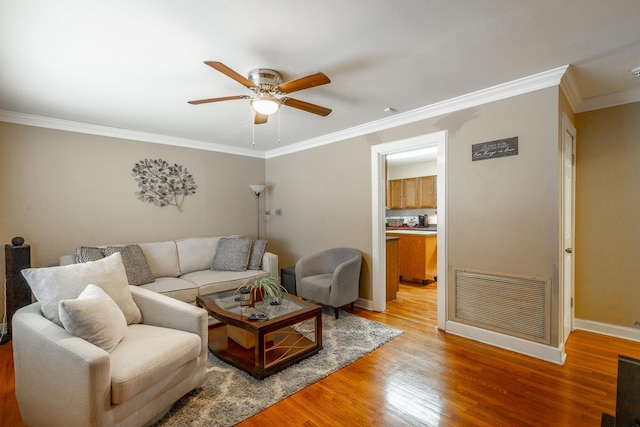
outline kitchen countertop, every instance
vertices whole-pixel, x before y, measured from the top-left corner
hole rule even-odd
[[[386,233],[409,234],[432,235],[437,235],[437,227],[409,227],[406,226],[402,227],[386,227]]]

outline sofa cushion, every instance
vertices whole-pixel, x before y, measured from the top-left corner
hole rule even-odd
[[[129,285],[136,286],[152,282],[155,280],[146,258],[140,246],[136,244],[121,246],[109,246],[104,249],[105,256],[109,256],[116,252],[121,252],[122,260],[128,280]]]
[[[88,247],[82,246],[76,248],[75,255],[75,262],[78,263],[91,261],[95,261],[101,259],[105,257],[103,250],[103,248],[95,247]]]
[[[111,370],[111,400],[113,404],[120,404],[135,396],[157,382],[166,377],[168,372],[177,372],[181,366],[195,361],[200,353],[202,346],[200,335],[179,330],[141,324],[128,326],[125,337],[113,351],[110,358]]]
[[[251,244],[251,239],[247,237],[228,238],[224,237],[219,239],[218,246],[212,264],[211,269],[217,271],[245,271],[249,260]]]
[[[198,288],[191,282],[181,278],[165,277],[159,277],[154,282],[139,286],[142,288],[157,292],[184,302],[193,303],[198,295]]]
[[[251,270],[259,270],[261,266],[262,262],[262,258],[266,249],[267,244],[267,240],[253,240],[251,250],[249,261],[247,268]]]
[[[90,283],[80,294],[77,299],[60,300],[59,305],[59,316],[64,327],[68,332],[85,340],[109,352],[113,350],[125,335],[127,328],[127,323],[123,313],[110,296],[99,287]]]
[[[267,277],[268,273],[258,270],[248,270],[240,272],[228,271],[221,271],[203,270],[194,272],[181,276],[181,279],[191,282],[199,290],[199,295],[203,295],[228,290],[236,289],[244,284],[247,279],[259,277]]]
[[[155,278],[162,277],[176,277],[180,276],[180,272],[178,256],[176,244],[174,241],[167,241],[163,242],[141,243],[139,244],[146,258],[150,268]]]
[[[302,278],[300,285],[302,290],[298,289],[297,295],[304,295],[304,298],[315,302],[325,301],[330,291],[333,274],[321,274]]]
[[[201,238],[190,238],[178,240],[176,242],[178,254],[180,270],[181,274],[186,274],[195,271],[210,269],[214,258],[220,237],[205,237]]]
[[[63,327],[59,315],[58,302],[65,299],[76,299],[88,284],[94,284],[100,287],[113,299],[123,312],[128,324],[141,322],[141,312],[133,300],[129,288],[126,274],[120,253],[116,253],[110,256],[97,261],[53,267],[24,269],[22,273],[36,298],[41,304],[41,309],[45,317],[58,325]]]

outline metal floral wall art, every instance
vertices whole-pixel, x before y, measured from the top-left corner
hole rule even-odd
[[[161,159],[145,159],[135,164],[132,173],[138,183],[140,190],[136,194],[140,200],[152,203],[161,207],[172,205],[176,206],[180,210],[186,196],[194,194],[197,186],[193,177],[184,166],[176,164],[172,165]]]

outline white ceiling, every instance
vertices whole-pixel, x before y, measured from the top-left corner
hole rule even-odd
[[[260,154],[330,134],[338,133],[459,96],[571,64],[584,105],[598,105],[598,100],[640,101],[640,78],[632,77],[630,70],[640,65],[640,0],[402,0],[273,0],[269,1],[153,0],[89,2],[85,0],[0,0],[0,108],[6,117],[50,118],[135,132],[212,147],[229,146]],[[280,143],[278,139],[278,119],[255,127],[255,147],[252,143],[251,114],[246,99],[201,105],[188,105],[187,100],[252,93],[245,87],[202,63],[206,60],[218,60],[243,75],[253,68],[270,68],[280,71],[285,81],[322,71],[332,79],[331,84],[296,92],[292,97],[333,109],[326,118],[284,106],[280,114]]]

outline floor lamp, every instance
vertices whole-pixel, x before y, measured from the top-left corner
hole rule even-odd
[[[261,193],[265,190],[266,186],[264,185],[250,185],[250,187],[256,198],[256,211],[257,233],[257,239],[260,239],[260,215],[259,200]]]

